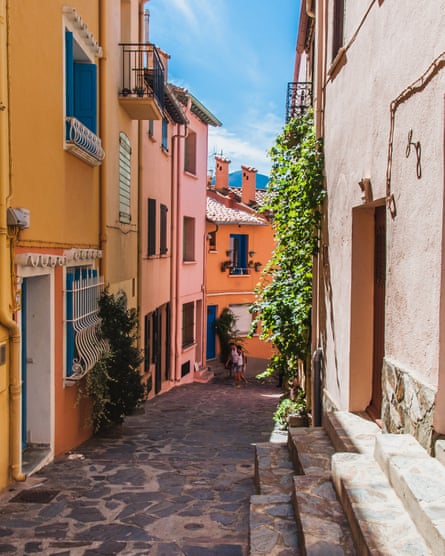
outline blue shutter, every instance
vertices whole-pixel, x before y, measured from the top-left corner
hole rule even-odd
[[[65,31],[65,84],[66,106],[66,116],[74,116],[74,67],[73,44],[73,34],[69,31]]]
[[[96,65],[92,64],[78,63],[74,63],[74,116],[96,135],[97,123],[97,74]]]

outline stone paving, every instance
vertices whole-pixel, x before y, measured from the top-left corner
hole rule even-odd
[[[224,372],[220,372],[211,383],[180,386],[146,403],[142,412],[126,419],[123,426],[107,436],[95,437],[33,475],[24,483],[13,485],[0,495],[0,554],[24,555],[39,554],[64,556],[121,555],[186,556],[248,556],[249,500],[255,493],[254,470],[254,444],[269,441],[273,432],[272,414],[278,402],[280,392],[273,381],[260,383],[250,376],[249,384],[236,388]]]

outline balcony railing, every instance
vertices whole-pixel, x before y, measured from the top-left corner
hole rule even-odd
[[[312,105],[312,83],[308,82],[290,82],[288,84],[286,108],[286,122],[289,122],[293,118],[299,117],[305,114]]]
[[[157,49],[152,43],[121,43],[122,55],[122,81],[119,93],[120,101],[130,113],[130,107],[136,103],[136,107],[139,106],[139,116],[141,112],[141,106],[145,111],[144,117],[136,117],[138,107],[133,113],[134,119],[160,119],[164,108],[165,96],[164,86],[165,82],[165,70]],[[154,100],[156,106],[152,105]]]
[[[66,126],[65,149],[71,152],[76,156],[80,158],[92,166],[96,166],[101,164],[105,156],[105,154],[99,137],[74,117],[65,117]]]

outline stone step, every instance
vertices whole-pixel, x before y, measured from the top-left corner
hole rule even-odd
[[[337,411],[328,413],[323,416],[323,427],[326,431],[334,447],[336,452],[352,452],[373,454],[375,441],[375,437],[382,434],[380,427],[365,414],[361,413],[359,414],[346,411]]]
[[[266,442],[255,444],[255,484],[257,495],[252,496],[250,500],[249,538],[251,556],[269,555],[276,556],[291,554],[299,555],[296,523],[292,503],[291,495],[293,484],[294,469],[285,443]]]
[[[299,541],[304,548],[306,554],[341,554],[347,556],[357,554],[354,545],[346,516],[336,494],[331,478],[331,459],[335,451],[332,442],[322,427],[311,427],[307,428],[288,428],[288,442],[289,452],[298,475],[294,477],[293,502],[297,522]]]
[[[268,443],[258,443],[255,447],[255,482],[257,494],[283,494],[290,495],[292,488],[292,482],[294,470],[286,444],[282,443]]]
[[[312,427],[294,428],[290,427],[288,430],[288,448],[296,473],[300,475],[305,474],[316,474],[325,473],[330,474],[331,465],[330,463],[331,457],[335,451],[331,441],[323,428],[319,427]]]
[[[293,501],[295,514],[297,519],[298,535],[300,544],[305,547],[305,555],[333,555],[352,556],[357,554],[348,522],[342,507],[337,497],[332,481],[326,473],[318,474],[295,476],[294,480]]]
[[[377,462],[369,454],[349,453],[335,453],[332,458],[332,479],[339,498],[348,519],[356,547],[359,554],[379,554],[387,556],[444,554],[433,552],[428,546]]]
[[[374,457],[384,472],[388,480],[423,537],[432,549],[434,554],[445,555],[445,469],[439,461],[428,454],[412,435],[406,434],[384,434],[376,438]]]
[[[249,533],[249,556],[290,556],[288,555],[299,556],[302,554],[299,549],[296,528],[295,517],[292,504],[291,496],[283,494],[270,494],[266,495],[255,495],[251,497],[250,502]]]

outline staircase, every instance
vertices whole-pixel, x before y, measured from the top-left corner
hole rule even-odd
[[[442,462],[430,456],[411,435],[383,434],[378,426],[364,416],[345,412],[336,412],[325,415],[323,427],[289,428],[286,442],[272,442],[257,444],[255,456],[255,478],[257,494],[251,497],[250,510],[250,556],[344,555],[420,556],[445,554],[445,468]]]

